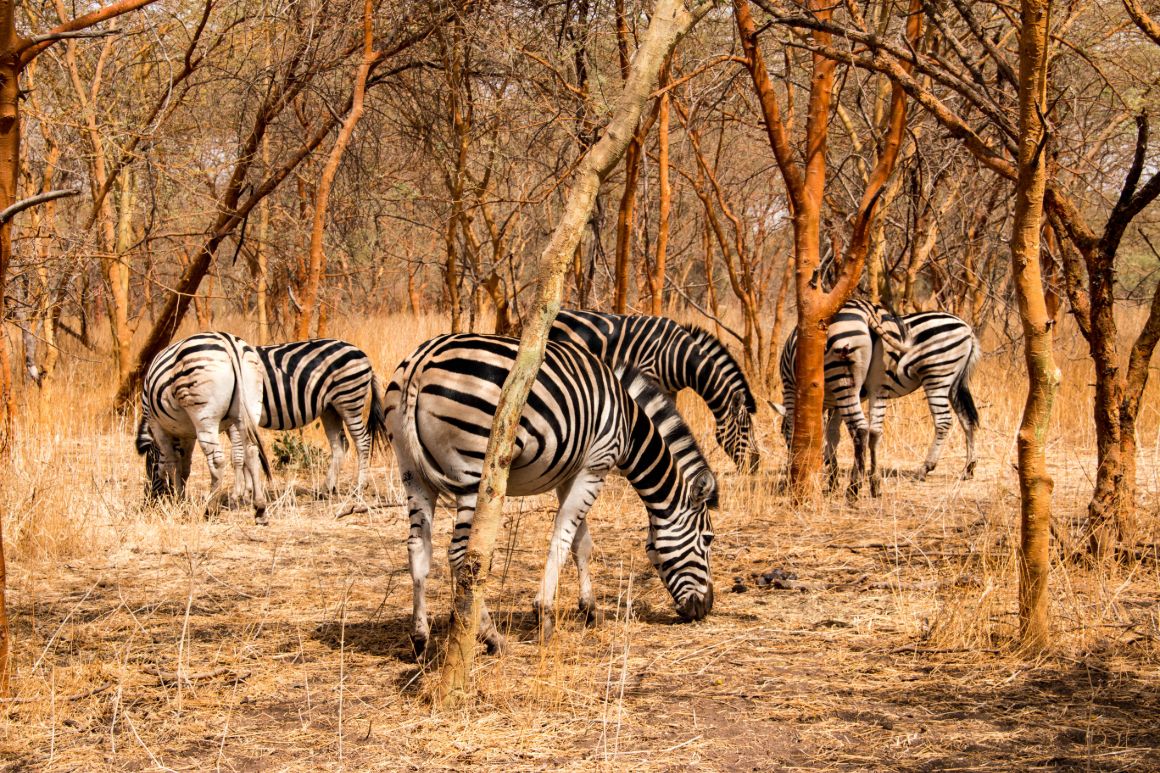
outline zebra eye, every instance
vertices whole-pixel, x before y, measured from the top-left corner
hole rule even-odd
[[[706,548],[710,546],[714,540],[715,536],[712,532],[707,532],[703,534],[703,541]]]

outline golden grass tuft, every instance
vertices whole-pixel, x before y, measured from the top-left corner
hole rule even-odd
[[[705,622],[681,625],[642,550],[644,517],[636,496],[620,479],[610,482],[592,514],[598,603],[605,619],[591,628],[565,619],[549,646],[536,644],[529,611],[542,563],[554,503],[549,496],[512,501],[489,604],[509,631],[509,652],[477,662],[478,703],[459,712],[433,713],[422,697],[422,670],[412,662],[406,637],[411,594],[405,551],[406,517],[390,453],[376,455],[366,512],[336,520],[347,500],[315,500],[309,470],[277,475],[269,528],[254,527],[246,509],[204,523],[198,502],[143,509],[141,465],[132,447],[133,421],[107,412],[112,378],[104,355],[70,351],[48,393],[24,390],[11,467],[0,493],[10,560],[10,604],[15,628],[14,701],[0,707],[2,760],[13,769],[484,769],[777,769],[1144,769],[1160,767],[1159,572],[1155,555],[1131,567],[1091,567],[1070,558],[1093,478],[1090,368],[1073,338],[1060,342],[1064,377],[1050,442],[1058,549],[1051,579],[1055,645],[1049,655],[1029,664],[1014,650],[1018,504],[1013,437],[1024,395],[1018,351],[991,334],[973,387],[984,421],[976,480],[958,481],[964,449],[958,428],[949,437],[940,466],[926,483],[912,479],[932,433],[925,403],[918,395],[892,406],[887,424],[885,497],[849,505],[840,494],[797,508],[776,490],[785,452],[772,415],[759,413],[765,467],[759,477],[739,477],[713,441],[708,411],[687,394],[679,402],[724,484],[714,552],[717,605]],[[365,347],[385,379],[416,343],[445,329],[442,318],[390,316],[338,324],[331,332]],[[1160,393],[1153,383],[1141,417],[1140,501],[1149,544],[1156,544]],[[451,514],[440,507],[429,599],[438,637],[445,632],[449,585],[443,555]],[[755,577],[776,567],[798,575],[789,591],[759,587]],[[565,571],[559,608],[574,607],[575,575]],[[204,462],[197,460],[191,488],[206,492]],[[354,464],[349,459],[340,485],[350,487]],[[248,325],[221,325],[245,336]],[[326,445],[313,428],[306,439]]]

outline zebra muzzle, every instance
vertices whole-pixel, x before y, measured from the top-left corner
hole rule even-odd
[[[678,615],[686,621],[702,620],[711,611],[713,604],[713,587],[710,581],[704,594],[700,595],[694,595],[681,604],[677,606]]]

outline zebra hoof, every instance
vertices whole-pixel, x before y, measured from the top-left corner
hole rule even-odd
[[[877,498],[881,497],[882,482],[880,478],[875,477],[870,479],[870,485],[871,495],[873,498]]]
[[[269,523],[265,508],[260,510],[256,510],[254,518],[255,524],[261,526],[265,526]]]
[[[416,662],[422,662],[425,652],[426,652],[429,639],[426,635],[420,636],[412,633],[409,638]]]
[[[967,464],[961,477],[962,480],[969,480],[973,479],[976,467],[976,461],[972,461]]]
[[[595,603],[590,600],[580,600],[578,606],[578,612],[583,622],[586,626],[591,626],[597,623],[599,615]]]

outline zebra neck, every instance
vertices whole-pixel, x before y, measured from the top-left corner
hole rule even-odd
[[[663,436],[661,430],[642,409],[636,408],[634,418],[630,423],[629,446],[620,470],[641,498],[650,512],[663,513],[671,510],[680,495],[682,478],[681,472],[683,457],[700,454],[690,436],[689,448],[671,448]]]

